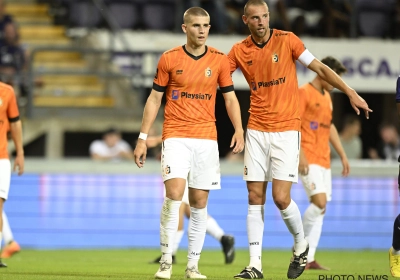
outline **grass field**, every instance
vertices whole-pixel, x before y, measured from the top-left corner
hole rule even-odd
[[[159,266],[147,263],[159,255],[159,250],[133,250],[91,250],[45,251],[25,250],[10,259],[5,260],[9,268],[0,269],[0,280],[14,280],[25,279],[29,280],[68,279],[90,280],[101,279],[151,279]],[[323,264],[330,267],[332,271],[305,271],[299,279],[350,280],[363,280],[396,279],[391,277],[389,270],[388,257],[387,251],[318,251],[317,256],[319,261]],[[248,264],[248,250],[236,251],[236,259],[232,265],[223,265],[223,254],[219,251],[203,251],[200,263],[200,271],[211,279],[231,279]],[[264,279],[286,279],[286,274],[290,257],[290,251],[265,251],[263,261]],[[172,279],[183,279],[186,260],[186,252],[182,249],[177,256],[177,264],[173,266],[173,274]]]

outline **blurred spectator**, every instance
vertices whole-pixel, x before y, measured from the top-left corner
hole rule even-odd
[[[398,160],[397,159],[400,153],[400,138],[398,132],[396,128],[393,124],[389,123],[385,123],[380,126],[379,133],[381,138],[381,142],[379,144],[377,149],[370,148],[368,152],[370,158],[373,159]]]
[[[364,36],[373,37],[388,37],[392,30],[394,22],[395,22],[396,0],[356,0],[355,9],[356,7],[355,14],[357,20],[356,22],[360,35]]]
[[[128,160],[133,159],[133,154],[131,146],[125,141],[121,138],[121,134],[117,129],[111,128],[105,132],[102,140],[96,140],[92,142],[89,148],[90,155],[93,160],[114,161],[124,160]]]
[[[19,37],[17,29],[14,23],[9,23],[4,26],[3,39],[1,44],[0,42],[0,75],[2,81],[8,84],[13,84],[13,80],[18,73],[25,69],[26,61],[25,51],[21,47],[19,44]]]
[[[11,15],[5,13],[6,4],[5,0],[0,0],[0,43],[2,43],[4,36],[4,30],[6,25],[10,23],[13,23],[13,20]]]
[[[346,154],[348,159],[361,159],[362,155],[362,142],[360,137],[361,131],[361,123],[357,115],[348,115],[344,120],[343,127],[339,135],[343,148]],[[336,151],[331,147],[331,159],[338,159],[340,158]]]

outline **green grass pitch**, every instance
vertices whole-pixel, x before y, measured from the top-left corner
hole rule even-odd
[[[58,279],[62,280],[73,279],[81,280],[114,279],[152,279],[159,266],[155,264],[148,264],[149,260],[156,258],[159,254],[159,250],[137,249],[125,250],[72,250],[64,251],[60,250],[48,251],[24,250],[10,259],[4,260],[8,268],[0,268],[0,280],[18,280],[22,279],[33,280],[48,280]],[[317,259],[324,265],[330,267],[331,271],[306,271],[297,279],[352,280],[372,280],[393,279],[389,273],[388,251],[321,251],[317,251]],[[248,250],[237,250],[234,263],[226,266],[223,261],[223,255],[221,251],[204,250],[199,265],[200,271],[210,279],[231,279],[248,264]],[[264,251],[263,258],[264,279],[285,279],[291,253],[289,249],[288,251]],[[186,262],[186,250],[181,250],[177,256],[178,263],[173,266],[173,274],[171,279],[183,279]]]

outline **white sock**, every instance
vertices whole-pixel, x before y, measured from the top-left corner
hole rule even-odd
[[[203,246],[206,233],[207,223],[207,207],[201,209],[190,207],[190,217],[188,231],[188,237],[189,241],[188,250],[188,262],[187,267],[191,268],[193,267],[198,268],[198,264]]]
[[[2,230],[4,240],[4,244],[6,245],[12,241],[13,241],[13,235],[9,224],[8,219],[4,211],[3,211],[2,215],[3,223],[3,232]],[[1,240],[0,238],[0,242],[1,244]]]
[[[172,264],[172,252],[174,244],[174,241],[178,226],[179,222],[179,210],[181,203],[181,201],[172,200],[166,197],[164,200],[163,206],[161,211],[160,228],[160,243],[162,255],[162,260]]]
[[[264,228],[264,205],[248,205],[247,226],[247,232],[249,244],[250,262],[249,266],[254,267],[258,270],[262,272],[262,265],[261,261],[262,251],[262,244]]]
[[[309,251],[308,255],[307,262],[311,262],[315,260],[315,253],[318,245],[322,230],[324,214],[322,214],[324,210],[315,205],[316,204],[311,203],[304,213],[303,220],[303,224],[305,237],[309,244]]]
[[[175,235],[174,242],[173,246],[172,255],[176,255],[177,252],[179,248],[180,243],[182,239],[184,232],[184,230],[178,230]]]
[[[283,219],[289,231],[292,235],[294,239],[294,248],[297,255],[305,251],[307,246],[307,242],[304,237],[304,233],[301,216],[300,212],[296,203],[292,199],[289,205],[286,209],[280,211]]]
[[[223,229],[221,228],[213,217],[209,216],[208,215],[207,222],[207,226],[206,233],[207,233],[217,240],[220,241],[224,233]]]

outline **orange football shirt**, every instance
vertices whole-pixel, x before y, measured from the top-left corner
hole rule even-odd
[[[322,93],[310,84],[305,84],[299,88],[301,123],[301,146],[309,164],[317,164],[326,168],[330,168],[330,148],[329,144],[330,134],[330,129],[332,121],[332,101],[329,92],[325,91]]]
[[[165,92],[166,96],[166,103],[164,115],[163,134],[162,136],[163,140],[170,138],[192,138],[217,140],[217,134],[215,122],[215,104],[218,84],[223,94],[234,90],[230,72],[229,59],[225,54],[212,47],[206,47],[205,54],[198,56],[193,56],[186,50],[184,46],[179,46],[166,52],[160,57],[153,85],[153,89],[160,92]]]
[[[0,82],[0,159],[10,158],[9,157],[7,149],[8,144],[7,137],[7,132],[10,126],[9,122],[14,122],[19,120],[19,112],[17,104],[16,97],[14,91],[12,87],[6,84]]]
[[[301,124],[299,111],[298,84],[295,62],[305,50],[305,46],[299,38],[291,32],[271,29],[271,35],[268,41],[262,45],[256,44],[250,36],[234,45],[228,55],[230,61],[231,73],[240,68],[250,88],[250,103],[248,128],[265,132],[277,132],[293,130],[300,131]]]

